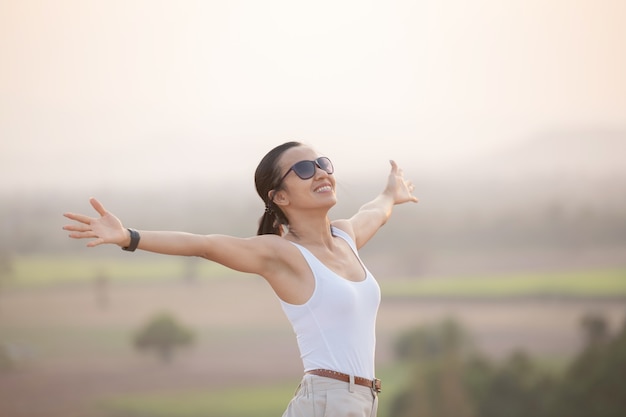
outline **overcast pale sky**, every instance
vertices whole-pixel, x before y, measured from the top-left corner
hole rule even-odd
[[[300,140],[311,144],[334,160],[338,173],[387,172],[389,159],[394,158],[412,175],[449,167],[466,159],[510,146],[547,129],[601,127],[626,128],[626,2],[621,0],[401,1],[340,0],[182,1],[0,0],[0,188],[13,190],[58,187],[109,186],[182,181],[250,181],[257,163],[270,148],[287,140]]]

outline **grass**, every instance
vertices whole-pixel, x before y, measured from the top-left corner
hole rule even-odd
[[[274,417],[282,414],[295,390],[294,384],[279,384],[274,386],[258,387],[259,386],[229,388],[218,390],[197,390],[173,393],[161,393],[138,395],[127,395],[106,400],[101,403],[101,407],[110,417],[235,417]]]
[[[189,258],[153,256],[139,256],[129,257],[117,256],[109,258],[72,257],[66,256],[43,256],[39,255],[18,257],[13,260],[12,271],[11,275],[0,277],[13,287],[26,288],[32,288],[56,285],[91,282],[99,277],[105,277],[112,280],[133,282],[142,281],[155,281],[169,279],[176,277],[184,277],[192,267],[195,275],[203,279],[235,273],[218,264]]]
[[[493,298],[526,296],[621,297],[626,296],[626,269],[600,269],[596,270],[544,273],[531,273],[514,275],[480,276],[390,280],[381,282],[385,297],[474,297]],[[61,284],[93,282],[100,275],[116,281],[128,282],[155,281],[184,277],[191,268],[196,277],[203,279],[209,279],[237,273],[215,263],[199,261],[194,262],[188,258],[153,256],[136,257],[86,258],[43,256],[17,257],[13,263],[13,273],[9,276],[0,277],[12,287],[25,288],[35,288]]]
[[[598,270],[510,275],[471,277],[454,277],[438,279],[408,279],[381,283],[384,297],[473,297],[494,298],[532,296],[612,297],[626,297],[626,269],[609,269],[607,270]]]
[[[297,383],[292,382],[288,384],[279,384],[267,386],[236,387],[213,391],[194,391],[137,395],[127,395],[108,399],[101,402],[100,407],[111,417],[273,417],[282,415],[294,393]],[[383,417],[389,416],[387,410],[393,399],[406,384],[406,380],[408,376],[407,367],[398,364],[381,371],[379,376],[383,381],[383,389],[378,416]]]

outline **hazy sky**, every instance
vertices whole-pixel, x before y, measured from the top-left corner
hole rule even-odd
[[[389,157],[396,159],[410,175],[445,169],[474,156],[502,149],[547,129],[601,127],[626,128],[626,3],[622,0],[401,1],[335,0],[166,1],[0,0],[0,188],[13,190],[63,186],[74,187],[188,181],[251,181],[254,169],[264,153],[277,144],[294,139],[310,143],[334,160],[338,174],[387,173]]]

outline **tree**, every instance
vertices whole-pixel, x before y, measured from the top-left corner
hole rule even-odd
[[[626,322],[612,338],[608,336],[606,320],[602,317],[595,315],[589,315],[584,317],[581,323],[587,337],[587,344],[584,350],[574,358],[557,390],[555,408],[559,410],[561,415],[571,417],[617,417],[626,415],[626,398],[623,387],[624,377],[626,373]]]
[[[491,364],[484,358],[477,358],[469,362],[465,368],[465,385],[477,412],[482,417],[524,417],[528,416],[539,417],[551,415],[546,413],[546,408],[551,398],[553,384],[551,379],[534,365],[530,357],[521,351],[517,351],[508,357],[503,363],[498,366]]]
[[[556,376],[537,366],[531,357],[522,352],[515,352],[501,363],[491,361],[481,355],[466,351],[463,333],[455,323],[448,321],[439,325],[416,329],[402,336],[396,345],[396,353],[401,358],[414,366],[409,386],[392,404],[392,416],[397,417],[439,417],[473,415],[484,417],[616,417],[626,416],[626,397],[623,391],[623,381],[626,374],[626,322],[616,334],[610,334],[608,324],[602,316],[591,314],[582,317],[581,326],[586,342],[585,347],[571,361],[562,375]]]
[[[153,317],[136,335],[134,339],[134,343],[135,347],[141,350],[154,350],[164,363],[170,362],[172,358],[174,350],[179,347],[191,344],[193,341],[193,333],[188,329],[183,326],[169,313],[163,312]]]
[[[396,354],[401,358],[414,365],[410,383],[405,392],[400,395],[392,405],[391,414],[395,417],[410,417],[417,415],[424,417],[473,417],[472,407],[463,383],[463,369],[464,357],[468,352],[469,340],[462,328],[454,320],[448,319],[436,324],[416,329],[401,336],[396,344]]]

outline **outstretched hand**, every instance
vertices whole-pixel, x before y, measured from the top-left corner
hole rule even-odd
[[[389,175],[386,191],[387,192],[391,193],[395,204],[401,204],[407,202],[418,202],[418,198],[412,194],[415,188],[413,182],[404,179],[402,169],[400,169],[394,160],[390,160],[391,167],[391,171]]]
[[[76,223],[64,226],[63,229],[71,232],[68,237],[76,239],[93,238],[86,246],[93,247],[107,243],[117,244],[121,246],[128,240],[128,233],[118,218],[106,210],[100,202],[94,198],[90,198],[90,202],[92,206],[101,217],[90,217],[86,215],[71,213],[64,213],[65,217],[78,223]]]

